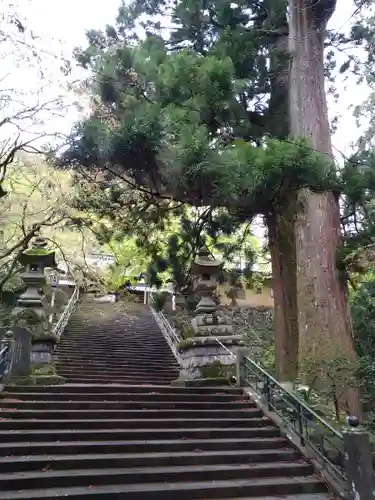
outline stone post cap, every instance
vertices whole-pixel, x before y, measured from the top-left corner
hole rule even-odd
[[[353,434],[360,435],[367,435],[368,433],[367,429],[361,426],[362,427],[347,427],[342,430],[342,433],[348,435],[348,434],[353,435]]]

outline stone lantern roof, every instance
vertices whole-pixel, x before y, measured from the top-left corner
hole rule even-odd
[[[197,259],[193,262],[192,266],[191,271],[193,275],[199,275],[203,274],[212,275],[216,273],[221,265],[221,262],[213,258],[210,254],[206,248],[201,248],[198,253]]]
[[[54,251],[48,249],[48,244],[45,239],[40,237],[36,237],[32,243],[32,247],[26,250],[22,253],[18,259],[21,265],[25,266],[30,265],[34,265],[38,266],[42,268],[48,267],[53,268],[57,268],[57,265]]]

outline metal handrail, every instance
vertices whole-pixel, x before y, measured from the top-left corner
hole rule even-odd
[[[344,459],[344,446],[343,435],[335,429],[321,416],[296,396],[287,390],[258,364],[248,357],[245,356],[242,370],[244,384],[252,388],[259,397],[283,422],[285,426],[296,433],[300,441],[301,446],[308,446],[315,452],[317,459],[329,466],[332,472],[337,473],[341,478],[346,478]]]
[[[9,345],[7,345],[1,349],[0,354],[0,384],[4,377],[7,373],[9,367],[9,363],[8,356],[10,350]]]
[[[76,304],[79,298],[79,286],[77,285],[74,290],[69,300],[67,305],[55,326],[52,331],[54,335],[58,338],[60,338],[70,318],[70,317],[74,310]]]
[[[215,337],[214,339],[228,354],[233,357],[236,358],[236,355],[222,343],[219,339]]]
[[[150,294],[149,306],[154,317],[170,348],[178,363],[181,364],[181,357],[178,348],[181,338],[178,334],[170,324],[168,320],[165,316],[162,311],[156,311],[154,306],[155,302],[154,298],[152,294]]]
[[[336,473],[341,477],[346,478],[344,459],[344,448],[343,435],[335,429],[325,420],[306,404],[293,394],[288,391],[273,377],[257,363],[247,356],[245,356],[243,366],[243,382],[252,388],[261,401],[265,402],[270,410],[275,412],[282,420],[287,428],[292,428],[297,434],[302,446],[309,445],[316,454],[319,459],[330,467],[332,471]],[[249,367],[257,371],[261,380],[252,381],[248,375]],[[335,463],[328,455],[326,444],[333,448],[338,455]],[[227,352],[236,359],[236,355],[229,349],[217,338],[215,338],[216,342]],[[328,436],[322,433],[327,431],[332,436]],[[340,447],[333,440],[339,441]]]
[[[274,378],[267,372],[258,364],[248,357],[245,357],[245,363],[248,362],[251,364],[267,378],[271,382],[280,390],[285,392],[294,399],[295,399],[302,408],[307,411],[318,420],[333,433],[338,437],[342,438],[343,437],[341,433],[335,429],[327,422],[303,402],[299,400],[296,396],[293,395],[288,391]]]

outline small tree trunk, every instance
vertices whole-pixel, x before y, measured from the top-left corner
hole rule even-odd
[[[276,354],[276,367],[277,379],[281,382],[294,383],[298,373],[298,320],[296,298],[296,277],[295,242],[292,222],[287,217],[277,213],[272,213],[266,218],[268,229],[274,287],[274,311]]]
[[[299,360],[312,361],[322,374],[334,359],[342,359],[355,368],[356,358],[352,335],[346,283],[340,278],[336,265],[337,251],[341,243],[340,218],[339,203],[337,197],[331,192],[316,194],[304,189],[299,195],[300,207],[295,226],[297,261],[297,293],[299,317]],[[334,7],[332,0],[289,0],[289,47],[292,59],[290,78],[290,115],[292,136],[309,138],[312,147],[325,155],[328,162],[333,159],[324,82],[323,46],[326,26],[329,16],[328,6]],[[352,413],[360,414],[359,394],[357,389],[348,388],[341,401]]]

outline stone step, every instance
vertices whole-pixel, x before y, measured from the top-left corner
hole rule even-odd
[[[66,362],[56,362],[56,366],[58,367],[60,371],[72,371],[76,370],[82,372],[82,369],[84,369],[85,373],[96,372],[101,371],[103,368],[107,373],[111,374],[114,372],[121,372],[121,370],[126,371],[132,370],[136,374],[142,374],[152,372],[163,374],[171,374],[171,368],[168,364],[167,366],[163,365],[157,366],[149,365],[139,366],[136,362],[120,365],[114,366],[109,359],[106,365],[104,362],[100,365],[93,365],[89,363],[84,363],[78,364]]]
[[[253,464],[238,464],[234,467],[229,465],[192,465],[188,467],[183,466],[128,468],[83,469],[64,471],[56,471],[45,469],[41,472],[0,474],[0,491],[6,489],[10,490],[14,489],[23,490],[39,488],[41,489],[65,487],[68,483],[70,487],[85,486],[124,485],[130,484],[165,483],[169,484],[186,481],[204,481],[256,479],[265,478],[275,478],[289,476],[298,477],[311,475],[313,471],[312,466],[306,463],[270,462],[272,463],[259,463],[256,468]]]
[[[250,428],[197,428],[189,429],[183,428],[159,429],[149,428],[133,429],[118,429],[114,428],[106,429],[64,430],[60,429],[52,430],[30,430],[24,431],[20,430],[4,431],[0,430],[0,442],[25,442],[60,441],[71,441],[75,439],[79,441],[98,441],[102,440],[115,441],[137,440],[186,439],[226,439],[230,438],[237,439],[250,438],[273,437],[281,435],[279,430],[273,426],[261,426]]]
[[[258,463],[271,462],[285,462],[297,460],[300,458],[296,451],[290,448],[278,448],[266,450],[233,450],[207,451],[182,451],[163,453],[134,453],[90,454],[68,455],[61,454],[57,455],[47,455],[13,456],[11,461],[8,457],[0,458],[0,469],[2,474],[15,472],[40,471],[44,469],[55,470],[90,469],[119,468],[148,467],[179,466],[229,464],[233,466],[244,463],[251,464],[256,467]]]
[[[149,410],[191,410],[209,410],[211,411],[234,410],[242,409],[247,412],[249,408],[245,400],[222,402],[186,401],[162,401],[156,398],[140,401],[93,401],[89,400],[73,401],[50,400],[40,401],[9,399],[4,398],[0,400],[0,408],[6,408],[38,410],[49,409],[60,410],[97,410]]]
[[[164,360],[163,362],[155,363],[147,363],[145,362],[137,363],[130,359],[125,359],[119,360],[109,359],[89,358],[78,360],[61,359],[55,356],[54,360],[59,367],[76,367],[81,369],[82,367],[93,368],[99,370],[103,369],[136,368],[141,371],[145,369],[163,370],[170,369],[174,370],[179,369],[179,367],[175,360]]]
[[[90,340],[92,346],[97,345],[101,342],[111,343],[115,345],[119,343],[122,344],[135,347],[139,346],[139,342],[143,342],[149,346],[156,346],[154,347],[168,345],[165,339],[160,332],[153,334],[159,337],[151,339],[149,335],[139,334],[132,334],[125,332],[115,334],[110,332],[106,332],[101,335],[76,335],[78,336],[69,335],[63,336],[59,345],[73,345],[80,344],[90,345]]]
[[[335,497],[330,493],[326,493],[296,494],[289,495],[275,496],[250,497],[246,496],[246,497],[240,496],[242,497],[231,497],[227,500],[234,500],[234,498],[237,500],[280,500],[281,498],[284,500],[334,500]],[[207,498],[202,500],[208,500]]]
[[[272,462],[284,462],[297,460],[300,458],[296,451],[290,448],[279,448],[277,449],[249,450],[233,450],[207,451],[189,451],[185,452],[181,451],[161,453],[140,453],[130,454],[122,453],[106,454],[50,455],[13,456],[11,461],[8,457],[0,458],[0,469],[2,473],[41,471],[47,469],[55,471],[59,470],[88,469],[117,468],[153,466],[179,466],[229,464],[233,466],[243,463],[253,464],[255,468],[257,463]]]
[[[126,346],[113,348],[103,347],[103,349],[97,350],[79,346],[81,347],[74,347],[67,349],[58,349],[56,352],[56,356],[72,357],[83,358],[92,358],[106,359],[111,358],[111,352],[114,359],[118,358],[122,360],[125,355],[129,359],[134,359],[133,356],[143,361],[147,361],[149,359],[158,360],[162,359],[166,356],[174,360],[174,358],[169,347],[161,349],[146,347],[141,351],[141,348],[133,349],[127,348]]]
[[[162,410],[101,410],[95,410],[95,419],[119,419],[117,418],[131,419],[145,418],[154,419],[169,418],[167,419],[182,418],[205,418],[218,419],[227,418],[248,419],[253,416],[262,417],[262,412],[257,409],[231,410],[178,410],[174,409]],[[0,418],[10,418],[14,419],[32,418],[59,419],[63,416],[69,419],[88,419],[94,416],[92,410],[56,410],[58,409],[29,410],[25,409],[15,410],[5,408],[0,410]]]
[[[65,355],[80,356],[86,355],[89,353],[92,355],[99,355],[100,353],[105,356],[111,353],[113,353],[117,358],[127,353],[134,353],[141,356],[144,351],[165,354],[171,353],[170,347],[166,344],[165,345],[151,346],[145,345],[145,342],[140,342],[137,346],[115,343],[110,347],[103,342],[104,346],[99,348],[99,342],[97,346],[91,346],[87,343],[78,347],[71,344],[62,345],[57,348],[57,352]]]
[[[160,331],[150,333],[146,335],[133,332],[134,333],[122,331],[116,333],[114,332],[106,331],[101,334],[97,334],[93,335],[89,333],[71,334],[73,333],[66,334],[62,337],[59,345],[63,346],[66,345],[81,344],[94,346],[99,346],[101,342],[109,343],[115,345],[119,343],[136,347],[141,342],[155,347],[168,345],[166,340]],[[90,345],[90,340],[92,341]]]
[[[154,346],[145,346],[141,349],[142,342],[136,347],[118,343],[112,346],[108,346],[104,341],[101,349],[91,348],[86,345],[88,344],[78,345],[69,344],[68,346],[57,349],[57,354],[62,353],[69,355],[73,353],[88,356],[88,355],[93,356],[102,355],[106,357],[110,355],[113,350],[114,355],[122,356],[125,354],[135,354],[141,358],[146,356],[145,354],[155,353],[152,358],[156,358],[156,354],[163,355],[171,352],[169,346],[162,347]]]
[[[150,381],[155,378],[164,379],[170,381],[177,378],[179,376],[179,372],[170,370],[160,371],[156,369],[150,369],[142,371],[132,370],[130,367],[126,368],[119,368],[116,370],[107,370],[104,366],[102,370],[78,368],[70,367],[65,365],[64,367],[56,367],[59,374],[60,375],[67,378],[75,377],[80,377],[84,370],[84,376],[90,378],[98,377],[101,372],[103,373],[102,378],[113,380],[111,379],[115,378],[128,377],[140,379],[149,379]]]
[[[0,419],[0,431],[7,430],[36,430],[43,429],[58,430],[99,429],[107,428],[122,429],[140,429],[149,428],[150,424],[150,419],[139,419],[135,420],[125,419],[108,419],[104,420],[90,419],[78,419],[74,420],[66,419],[12,419]],[[215,428],[225,429],[229,427],[238,428],[242,428],[265,427],[270,425],[270,420],[263,417],[251,417],[248,419],[196,419],[152,419],[152,428],[157,429],[179,428],[183,426],[187,430],[197,428],[211,429],[214,425]]]
[[[82,367],[86,370],[105,370],[110,373],[114,371],[123,370],[134,370],[140,373],[151,370],[162,373],[177,369],[177,365],[172,365],[168,363],[157,365],[149,364],[140,365],[135,362],[121,363],[120,362],[116,363],[110,360],[106,362],[101,362],[94,363],[90,361],[86,362],[83,361],[79,363],[66,361],[56,361],[56,366],[62,369],[70,369],[68,370],[78,369],[82,371]]]
[[[99,347],[101,343],[116,345],[127,346],[136,348],[141,343],[148,346],[162,348],[168,345],[165,339],[160,332],[152,335],[161,335],[156,339],[151,341],[149,337],[146,336],[134,335],[124,332],[120,334],[113,334],[109,332],[105,332],[107,333],[100,336],[92,337],[92,335],[81,335],[76,337],[67,335],[61,338],[59,345],[61,346],[68,347],[78,345],[86,347],[90,346],[94,348]]]
[[[155,370],[159,370],[163,371],[172,369],[175,370],[179,368],[175,358],[167,359],[162,358],[163,362],[148,363],[143,359],[138,363],[132,358],[123,357],[122,359],[115,359],[99,357],[89,357],[78,360],[70,359],[66,358],[62,359],[56,356],[55,356],[54,360],[59,367],[76,367],[80,369],[84,366],[86,368],[93,368],[99,370],[104,368],[108,369],[128,368],[142,370],[153,368]]]
[[[66,378],[69,382],[77,384],[85,384],[89,385],[94,384],[106,384],[110,385],[117,384],[132,384],[149,385],[153,382],[158,385],[165,385],[169,384],[178,377],[178,373],[171,374],[169,377],[163,377],[159,376],[155,373],[147,376],[138,376],[129,374],[127,375],[102,375],[98,374],[92,375],[87,375],[84,373],[74,375],[68,374]]]
[[[57,351],[55,355],[54,354],[56,360],[62,360],[67,363],[72,363],[87,362],[91,361],[95,363],[122,363],[126,362],[127,363],[131,362],[134,364],[135,358],[138,362],[137,365],[146,365],[150,364],[161,365],[168,365],[172,364],[176,365],[176,359],[170,351],[164,353],[156,352],[153,349],[152,355],[147,358],[147,356],[141,355],[127,351],[116,353],[111,356],[102,352],[95,354],[88,352],[83,352],[79,354],[71,355],[63,352]]]
[[[82,374],[74,376],[68,375],[67,380],[72,383],[92,385],[93,384],[98,384],[98,383],[111,385],[116,384],[130,385],[133,384],[148,385],[154,381],[156,385],[165,385],[169,384],[179,376],[176,373],[167,378],[163,378],[153,374],[152,376],[142,377],[138,376],[116,376],[116,377],[96,375],[97,376],[85,376],[85,374]]]
[[[123,340],[134,341],[141,340],[156,344],[166,342],[166,339],[161,331],[154,325],[142,326],[138,326],[137,329],[126,329],[122,326],[111,328],[107,325],[101,329],[97,327],[93,327],[90,332],[90,327],[84,329],[70,330],[71,331],[66,330],[61,338],[61,342],[77,341],[80,342],[84,340],[94,339],[95,341],[100,340],[112,341]]]
[[[245,401],[248,407],[256,407],[255,403],[251,401],[245,396],[234,394],[214,394],[190,394],[188,395],[172,391],[167,393],[161,392],[156,391],[139,393],[123,392],[111,391],[104,394],[88,390],[85,393],[85,398],[90,401],[143,401],[148,399],[173,402],[177,401],[208,402],[220,402]],[[3,399],[17,399],[25,401],[31,400],[32,401],[62,400],[73,401],[82,401],[82,394],[78,392],[73,392],[68,389],[64,392],[35,392],[33,387],[29,389],[33,392],[17,392],[6,390],[1,395]]]
[[[159,373],[157,369],[144,371],[133,371],[131,367],[126,370],[119,370],[115,373],[108,371],[103,368],[95,370],[87,371],[80,368],[75,371],[73,370],[69,370],[69,364],[64,365],[59,365],[58,370],[59,372],[67,372],[67,375],[71,375],[76,376],[77,374],[83,377],[91,379],[95,378],[99,384],[102,377],[105,384],[105,379],[111,378],[118,379],[132,377],[140,378],[149,377],[151,373],[153,377],[164,378],[168,378],[168,383],[180,373],[174,366],[170,366],[168,371],[166,368],[163,372]]]
[[[78,327],[75,331],[71,329],[66,330],[63,335],[62,340],[73,338],[79,339],[84,338],[92,338],[96,339],[107,338],[126,338],[130,339],[139,337],[143,340],[148,340],[151,342],[166,341],[164,336],[155,323],[151,324],[139,324],[135,327],[127,328],[123,325],[117,324],[113,325],[107,324],[101,327],[95,326],[92,327],[85,325],[83,329]]]
[[[116,355],[103,357],[99,355],[95,356],[86,353],[67,355],[58,351],[55,355],[55,361],[74,364],[89,363],[95,365],[99,365],[110,362],[114,365],[119,364],[124,364],[126,365],[130,363],[134,364],[134,358],[126,352]],[[166,362],[174,364],[178,366],[176,359],[172,354],[168,353],[168,355],[163,355],[161,358],[155,357],[148,359],[136,357],[136,364],[140,366],[165,366]]]
[[[195,451],[199,450],[203,451],[240,450],[257,450],[283,448],[288,445],[288,441],[284,438],[276,436],[276,437],[225,439],[196,439],[186,440],[182,439],[172,440],[151,440],[147,441],[143,440],[121,441],[67,441],[61,442],[57,441],[28,442],[13,442],[10,449],[9,443],[0,443],[0,456],[25,456],[45,454],[48,455],[52,449],[54,454],[117,453],[115,452],[140,453],[147,453],[187,451]]]
[[[122,379],[116,378],[117,379],[112,378],[112,379],[103,380],[101,381],[110,385],[115,381],[117,383],[124,383],[124,384],[128,383],[149,384],[153,379],[157,383],[162,384],[166,384],[170,382],[177,377],[171,377],[168,379],[160,379],[153,376],[150,376],[146,378],[134,377],[130,376]],[[93,383],[98,382],[98,379],[91,378],[89,379],[85,378],[81,378],[77,376],[78,377],[66,377],[66,381],[74,383],[85,383],[89,384]]]
[[[107,334],[119,336],[126,334],[128,336],[137,335],[150,338],[150,340],[157,340],[160,338],[165,338],[158,325],[154,320],[143,321],[139,318],[135,321],[130,323],[129,321],[115,322],[110,320],[99,323],[87,322],[83,324],[75,324],[69,323],[63,334],[63,338],[67,338],[71,335],[77,337],[82,336],[90,336],[99,337]]]
[[[170,483],[155,483],[106,486],[89,487],[72,487],[47,489],[42,492],[38,489],[22,491],[9,491],[5,493],[0,493],[0,498],[5,500],[53,498],[68,498],[72,500],[78,500],[94,498],[101,500],[108,500],[124,498],[128,500],[178,500],[221,499],[237,498],[241,496],[260,497],[267,495],[276,495],[280,496],[319,493],[326,493],[326,488],[322,481],[312,476],[306,477],[300,477],[247,479]]]
[[[88,368],[91,367],[100,370],[104,367],[109,369],[114,368],[120,368],[125,367],[137,369],[140,371],[151,368],[164,371],[170,369],[176,370],[179,367],[174,359],[164,359],[162,363],[147,363],[142,358],[142,362],[138,363],[132,358],[124,358],[121,360],[116,360],[109,358],[100,358],[88,357],[79,361],[66,359],[61,360],[56,355],[55,362],[61,367],[76,367],[80,369],[83,366]]]
[[[149,384],[141,385],[131,384],[112,384],[111,391],[119,392],[129,394],[139,394],[156,392],[160,394],[184,394],[188,400],[190,395],[197,394],[209,395],[214,394],[220,394],[243,395],[243,390],[237,387],[191,387]],[[27,393],[31,390],[33,394],[37,392],[42,393],[63,393],[67,392],[72,393],[88,393],[86,392],[104,393],[108,393],[108,385],[100,383],[98,384],[74,384],[68,383],[63,385],[49,385],[45,386],[41,385],[32,386],[24,385],[9,385],[6,390],[16,394],[16,392]]]
[[[171,353],[169,346],[161,347],[145,346],[141,347],[142,343],[141,343],[136,347],[117,344],[114,346],[103,345],[101,349],[87,347],[87,345],[81,345],[77,346],[69,345],[69,349],[68,347],[57,348],[56,354],[73,355],[98,356],[109,357],[112,352],[114,356],[124,356],[126,353],[128,356],[135,355],[141,359],[146,359],[150,354],[152,359],[156,359],[160,356],[166,355]]]
[[[127,347],[135,349],[141,345],[145,347],[162,349],[169,345],[164,338],[163,336],[154,341],[150,341],[150,339],[146,337],[131,337],[124,333],[120,336],[115,336],[108,333],[107,334],[97,338],[93,338],[90,336],[83,336],[75,338],[67,337],[61,340],[59,345],[62,347],[73,347],[77,346],[84,347],[90,347],[94,349],[98,349],[102,343],[116,347]]]
[[[58,348],[55,354],[58,357],[66,358],[74,360],[77,359],[87,359],[92,357],[96,359],[106,358],[110,357],[115,360],[123,360],[125,355],[130,360],[134,354],[141,361],[149,361],[160,362],[164,361],[164,356],[168,359],[175,360],[175,359],[169,346],[163,349],[151,348],[145,348],[145,351],[153,354],[152,357],[148,358],[143,357],[143,350],[139,352],[141,349],[118,348],[111,348],[109,351],[105,349],[96,350],[83,347],[78,350],[75,348]]]
[[[150,338],[152,340],[156,340],[164,337],[158,326],[154,320],[150,320],[144,321],[139,318],[134,322],[125,321],[119,322],[114,322],[110,320],[106,322],[99,323],[88,322],[82,325],[76,324],[68,324],[68,326],[64,333],[64,337],[72,335],[79,336],[79,335],[86,336],[91,335],[95,337],[107,334],[122,335],[120,334],[137,335]]]
[[[109,319],[109,321],[100,323],[91,321],[83,324],[69,322],[64,334],[68,335],[72,334],[77,335],[81,334],[84,335],[102,335],[108,332],[120,335],[123,333],[130,334],[135,334],[137,333],[144,336],[150,336],[153,334],[159,334],[161,333],[156,322],[152,319],[148,319],[144,320],[139,317],[134,321],[125,320],[120,322],[114,322]]]

